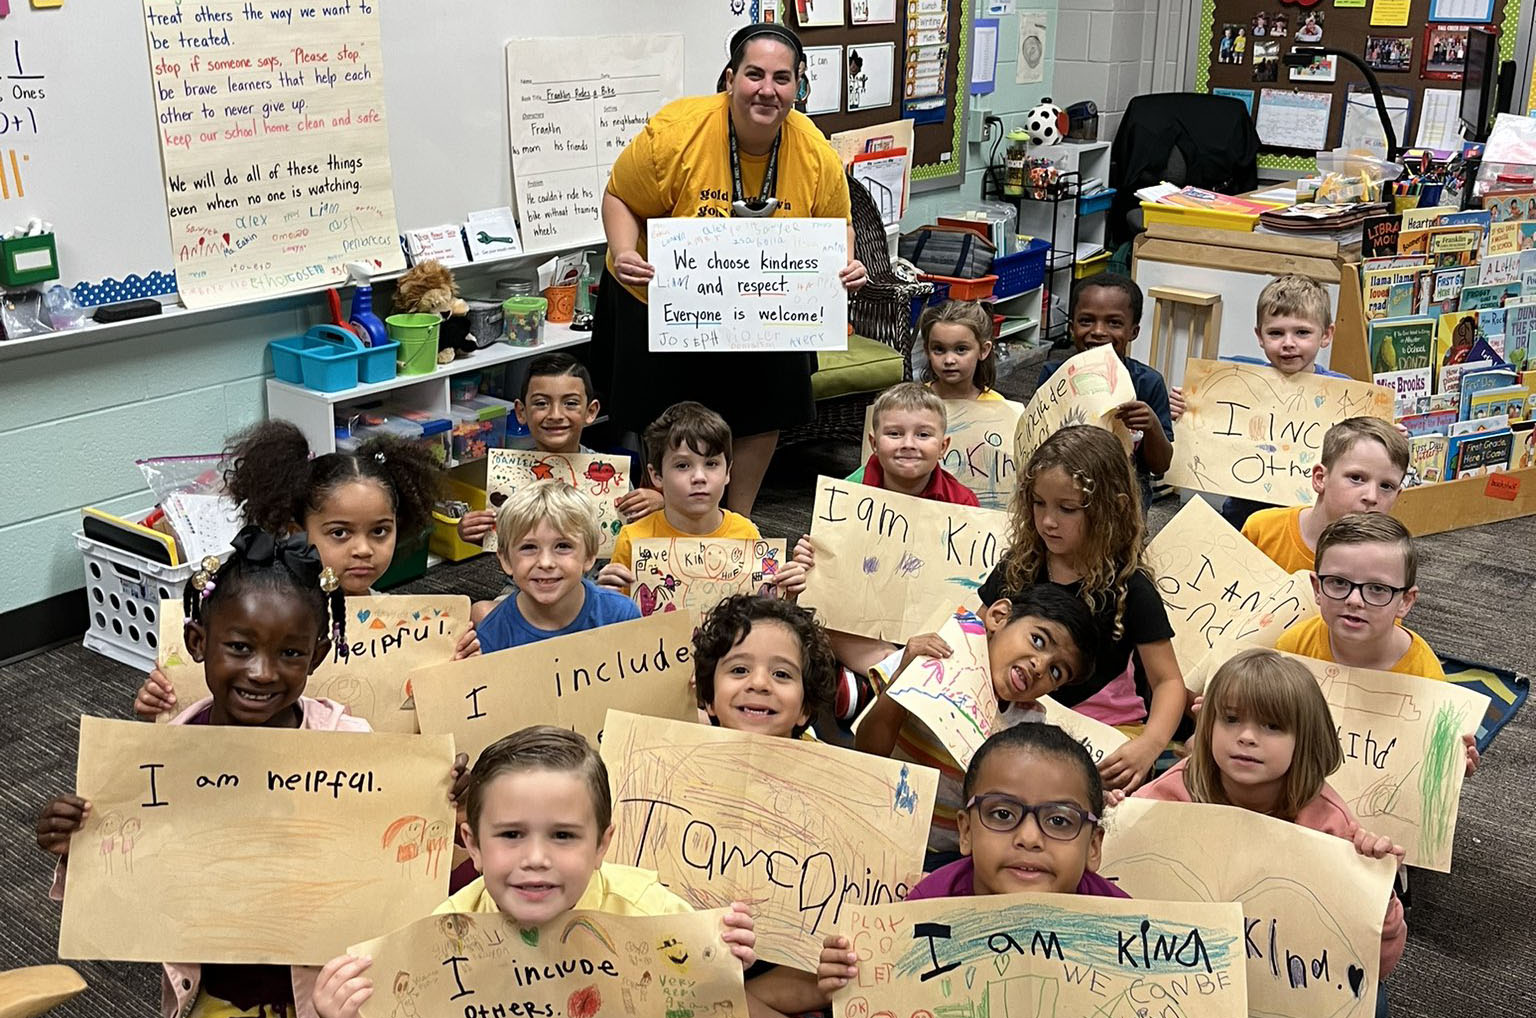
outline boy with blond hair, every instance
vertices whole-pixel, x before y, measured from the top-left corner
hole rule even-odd
[[[1349,513],[1390,513],[1400,492],[1409,461],[1409,442],[1391,423],[1372,417],[1353,417],[1333,425],[1324,436],[1320,463],[1313,467],[1312,486],[1317,496],[1314,505],[1266,508],[1254,513],[1241,528],[1244,536],[1288,573],[1312,569],[1321,533],[1332,523]]]
[[[539,481],[517,491],[501,508],[496,519],[498,563],[515,584],[516,592],[493,601],[476,602],[471,612],[484,654],[641,617],[638,608],[627,597],[599,587],[584,576],[594,565],[600,538],[595,505],[581,492],[557,479]]]
[[[888,388],[877,397],[872,408],[869,441],[872,452],[866,464],[849,476],[848,480],[917,497],[963,505],[980,505],[975,494],[941,466],[940,462],[949,445],[947,435],[947,412],[942,399],[931,389],[921,383],[905,382]]]
[[[1330,377],[1349,377],[1316,365],[1316,359],[1321,350],[1330,346],[1334,335],[1334,324],[1329,296],[1321,284],[1306,276],[1290,274],[1274,278],[1263,288],[1256,303],[1255,335],[1265,359],[1246,355],[1232,356],[1222,359],[1239,363],[1270,366],[1285,376],[1308,372]],[[1264,502],[1230,496],[1221,505],[1221,515],[1237,529],[1241,529],[1251,515],[1270,506]],[[1169,392],[1170,414],[1175,422],[1182,416],[1186,407],[1181,387],[1172,387]]]

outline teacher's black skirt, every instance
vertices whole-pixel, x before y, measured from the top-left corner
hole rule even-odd
[[[810,375],[816,368],[815,353],[704,353],[696,352],[654,353],[648,350],[648,308],[605,270],[600,283],[594,324],[593,355],[599,365],[611,350],[612,373],[604,394],[611,417],[623,428],[639,433],[673,403],[696,400],[723,416],[736,436],[743,437],[809,423],[815,418]]]

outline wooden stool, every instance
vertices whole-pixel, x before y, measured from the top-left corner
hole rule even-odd
[[[1172,385],[1176,343],[1176,316],[1181,305],[1190,312],[1189,342],[1184,360],[1193,355],[1196,336],[1201,336],[1200,358],[1215,360],[1219,355],[1222,297],[1218,294],[1168,287],[1151,287],[1146,294],[1155,301],[1151,329],[1149,362]],[[1183,360],[1177,364],[1182,368]]]

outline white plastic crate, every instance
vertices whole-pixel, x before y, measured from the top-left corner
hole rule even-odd
[[[82,642],[87,648],[147,673],[157,663],[160,602],[163,598],[179,598],[197,563],[170,566],[94,540],[77,531],[75,541],[83,555],[90,625]]]

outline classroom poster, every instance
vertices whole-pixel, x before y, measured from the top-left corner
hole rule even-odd
[[[1173,485],[1204,492],[1241,497],[1278,505],[1310,505],[1315,497],[1311,480],[1314,466],[1319,465],[1324,435],[1333,424],[1348,417],[1369,416],[1392,422],[1394,395],[1390,389],[1349,379],[1302,373],[1286,376],[1271,367],[1192,358],[1187,362],[1183,387],[1187,409],[1175,426],[1174,454],[1166,479]]]
[[[747,1015],[741,965],[721,938],[724,909],[655,916],[630,916],[585,910],[568,912],[541,927],[523,928],[503,913],[458,913],[423,917],[387,935],[349,947],[349,953],[373,959],[374,996],[362,1006],[366,1018],[466,1015],[557,1015],[585,1018],[610,1015]]]
[[[1397,864],[1394,858],[1370,859],[1359,855],[1350,841],[1236,807],[1129,798],[1109,811],[1099,874],[1116,881],[1134,899],[1243,903],[1249,1014],[1285,1018],[1368,1018],[1375,1013],[1382,928]],[[1237,845],[1263,845],[1263,852],[1231,851]]]
[[[816,609],[826,627],[879,639],[905,641],[946,605],[975,605],[977,590],[995,566],[1007,540],[1008,516],[1001,511],[942,503],[822,476],[817,481],[810,538],[816,556],[799,603]]]
[[[632,567],[635,578],[630,594],[644,616],[690,608],[703,616],[720,602],[734,594],[778,595],[773,582],[780,568],[788,561],[786,540],[705,538],[682,537],[645,539],[633,542]]]
[[[633,33],[583,38],[578,46],[566,38],[517,38],[506,43],[508,119],[513,178],[524,250],[535,252],[604,242],[600,208],[612,164],[654,113],[683,94],[683,36],[674,34]]]
[[[858,976],[832,999],[834,1018],[885,1016],[1036,1018],[1075,1016],[1197,1018],[1230,1018],[1248,1013],[1242,907],[1235,903],[1216,904],[1118,899],[1085,895],[1011,894],[936,899],[851,908],[841,930],[859,956]]]
[[[950,444],[938,464],[974,493],[983,509],[1007,510],[1018,482],[1018,463],[1015,458],[1013,440],[1025,407],[1011,400],[945,400],[946,436]],[[860,459],[866,463],[873,452],[869,437],[873,432],[873,409],[872,405],[866,412]]]
[[[1112,430],[1130,450],[1130,435],[1112,414],[1117,408],[1137,398],[1128,371],[1112,347],[1108,344],[1080,351],[1060,365],[1039,387],[1025,408],[1015,435],[1015,461],[1022,470],[1037,447],[1060,428],[1073,425],[1090,425]]]
[[[348,278],[346,262],[363,262],[375,275],[404,268],[395,213],[383,84],[384,67],[377,5],[251,4],[241,0],[207,0],[196,8],[145,0],[143,8],[178,291],[187,308],[207,307],[341,283]]]
[[[467,753],[472,764],[492,742],[531,723],[551,724],[575,730],[596,745],[601,736],[604,717],[610,708],[686,721],[697,720],[697,695],[690,685],[693,675],[691,639],[699,615],[685,608],[417,670],[410,675],[422,732],[453,735],[458,750]]]
[[[1174,632],[1172,643],[1181,671],[1188,673],[1223,636],[1236,636],[1240,629],[1248,639],[1255,635],[1251,628],[1280,632],[1317,612],[1306,580],[1293,584],[1289,575],[1239,533],[1201,497],[1191,498],[1146,547],[1145,555]],[[1253,628],[1243,622],[1254,613],[1263,613]]]
[[[594,551],[599,558],[611,556],[618,532],[624,524],[623,514],[617,509],[616,502],[631,490],[630,459],[628,455],[546,453],[535,450],[489,449],[488,453],[487,494],[489,506],[498,510],[517,491],[539,480],[558,479],[590,498],[597,511],[599,546]],[[498,548],[497,532],[492,528],[481,544],[487,551],[496,552]]]
[[[662,882],[697,908],[719,908],[738,900],[753,902],[758,957],[814,972],[825,936],[839,927],[851,903],[881,904],[900,900],[920,873],[938,780],[937,770],[804,740],[757,735],[729,729],[645,718],[612,710],[607,717],[601,749],[613,789],[614,833],[607,860],[657,871]]]
[[[847,295],[838,276],[849,260],[848,225],[844,220],[785,217],[700,218],[649,219],[647,256],[656,269],[649,296],[649,350],[663,352],[710,351],[806,351],[847,349]]]
[[[843,48],[839,46],[805,47],[806,75],[809,85],[804,111],[809,115],[841,111],[843,78]]]
[[[357,940],[429,913],[446,895],[453,845],[454,810],[448,798],[454,750],[451,738],[204,725],[164,726],[82,717],[75,790],[94,807],[72,841],[58,947],[60,958],[156,962],[175,957],[234,964],[321,965]]]
[[[330,654],[309,677],[304,695],[332,700],[346,707],[349,713],[368,721],[376,732],[416,733],[417,721],[408,675],[415,668],[450,661],[470,622],[470,598],[460,595],[370,595],[346,598],[346,648],[333,646]],[[156,719],[163,723],[209,695],[201,664],[193,660],[185,647],[183,606],[181,600],[161,600],[159,669],[171,681],[178,707]]]

